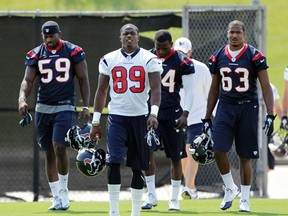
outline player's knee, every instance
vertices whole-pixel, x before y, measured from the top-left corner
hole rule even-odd
[[[143,172],[140,170],[131,170],[133,171],[133,175],[131,184],[131,188],[138,189],[143,189],[145,181],[145,178]]]

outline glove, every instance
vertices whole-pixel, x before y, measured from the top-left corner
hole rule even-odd
[[[160,142],[158,137],[156,133],[155,134],[155,130],[151,127],[145,137],[147,141],[148,146],[153,147],[154,147],[155,143],[158,146],[160,146]]]
[[[275,115],[268,115],[267,114],[266,119],[264,123],[263,128],[265,135],[270,136],[271,136],[272,132],[273,134],[274,128],[274,119],[275,119],[277,115],[273,116]]]
[[[209,136],[207,137],[211,137],[213,129],[213,126],[212,121],[209,117],[209,119],[202,119],[200,120],[204,123],[203,124],[202,132],[206,134],[207,135]]]
[[[288,127],[287,122],[288,124],[288,120],[287,116],[282,116],[280,125],[280,129],[286,129]]]
[[[31,114],[29,113],[26,114],[26,115],[22,117],[23,118],[19,121],[19,125],[23,127],[29,125],[33,119],[32,118]]]

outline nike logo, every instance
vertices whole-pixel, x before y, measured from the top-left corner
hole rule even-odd
[[[260,60],[260,63],[263,63],[264,61],[264,59]]]
[[[175,112],[179,112],[180,111],[180,107],[179,109],[176,109]]]

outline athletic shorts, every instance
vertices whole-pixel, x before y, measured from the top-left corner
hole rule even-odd
[[[258,139],[258,120],[259,106],[258,101],[254,101],[247,103],[235,104],[231,104],[219,101],[215,118],[213,122],[213,133],[212,138],[214,142],[213,150],[228,152],[232,146],[232,145],[235,138],[235,143],[236,151],[239,157],[242,158],[252,159],[259,158]]]
[[[198,135],[202,134],[202,130],[203,124],[201,123],[197,123],[199,124],[194,124],[190,125],[187,127],[185,132],[186,136],[186,144],[189,144],[190,145],[193,141],[196,135]]]
[[[65,137],[68,130],[73,126],[75,117],[75,112],[69,111],[64,111],[56,113],[50,114],[35,112],[35,121],[36,135],[36,139],[40,148],[40,150],[44,151],[48,151],[50,149],[54,142],[65,145],[67,147],[69,147],[69,143],[65,141]]]
[[[158,121],[159,125],[156,131],[157,135],[158,135],[162,145],[164,146],[165,153],[167,158],[171,158],[171,160],[176,161],[178,161],[188,156],[187,155],[185,149],[185,135],[183,130],[176,131],[175,129],[175,125],[176,121],[182,114],[182,109],[179,105],[179,107],[174,107],[167,109],[160,109],[158,113]]]
[[[145,136],[147,132],[147,116],[142,116],[132,117],[116,115],[109,115],[107,122],[107,141],[108,159],[108,163],[123,163],[126,158],[126,164],[127,166],[137,170],[148,170],[149,166],[149,147],[146,141]]]

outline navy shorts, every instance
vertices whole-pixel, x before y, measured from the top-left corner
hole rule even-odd
[[[187,155],[185,149],[185,135],[183,130],[181,130],[177,132],[175,129],[175,120],[177,120],[182,114],[182,108],[180,107],[171,107],[173,108],[165,109],[160,109],[158,113],[158,121],[159,125],[156,131],[163,146],[166,154],[166,157],[169,158],[174,161],[178,161],[188,156]]]
[[[40,150],[44,151],[48,151],[51,147],[51,144],[52,146],[54,141],[55,142],[62,144],[68,147],[69,143],[65,141],[65,137],[68,130],[73,126],[75,118],[75,112],[69,111],[63,111],[56,113],[50,114],[35,112],[35,121],[36,135],[36,139],[40,148]]]
[[[127,166],[137,170],[148,170],[149,166],[149,147],[146,141],[145,136],[147,132],[147,116],[141,116],[133,117],[114,115],[109,115],[107,122],[107,139],[108,159],[108,163],[123,163],[126,158],[126,164]]]
[[[258,139],[258,120],[259,106],[258,101],[253,101],[248,103],[236,104],[231,104],[219,101],[215,118],[213,122],[213,136],[212,136],[214,143],[213,150],[228,152],[232,146],[234,140],[235,138],[235,145],[238,156],[242,158],[253,159],[259,158]]]
[[[189,125],[186,129],[186,144],[190,144],[189,145],[193,142],[193,138],[194,139],[196,135],[198,135],[202,134],[202,130],[203,124],[201,123],[197,123],[199,124],[195,124]]]

